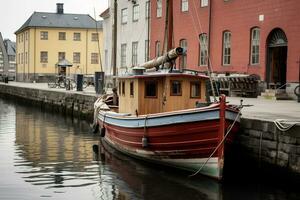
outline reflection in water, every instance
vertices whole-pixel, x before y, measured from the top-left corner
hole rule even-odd
[[[132,159],[115,152],[110,148],[99,143],[99,137],[90,133],[90,126],[85,122],[80,120],[72,119],[41,111],[32,107],[26,107],[17,103],[0,99],[0,195],[0,199],[86,199],[101,199],[106,200],[115,199],[120,200],[143,199],[195,199],[208,200],[247,199],[297,199],[300,193],[290,192],[262,184],[246,184],[239,182],[220,184],[213,180],[201,177],[190,179],[185,174],[152,165],[148,165]],[[96,153],[100,148],[99,155],[94,154],[93,149]],[[94,145],[100,145],[99,149]]]

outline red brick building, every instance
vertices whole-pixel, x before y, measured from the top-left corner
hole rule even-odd
[[[286,88],[291,90],[299,80],[299,63],[297,63],[300,59],[300,5],[298,0],[190,0],[169,0],[173,5],[173,38],[172,40],[173,46],[186,46],[187,52],[186,58],[182,58],[178,63],[179,67],[202,71],[206,71],[209,64],[207,57],[208,54],[211,60],[210,65],[213,71],[219,73],[237,73],[256,74],[267,83],[274,83],[280,85],[287,83],[292,83]],[[152,59],[156,54],[162,51],[164,40],[166,8],[166,4],[167,0],[151,0],[151,12],[150,55]]]

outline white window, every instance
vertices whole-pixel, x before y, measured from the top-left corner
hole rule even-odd
[[[230,65],[231,63],[231,32],[227,31],[226,30],[223,34],[223,65]]]
[[[208,58],[207,60],[208,56],[208,41],[207,34],[204,33],[199,35],[200,44],[200,48],[199,53],[200,53],[199,58],[199,65],[202,66],[207,66]]]
[[[187,67],[187,54],[185,53],[180,57],[179,58],[179,64],[181,69],[183,69]],[[185,39],[181,39],[180,42],[179,46],[183,48],[186,53],[187,50],[187,40]]]
[[[157,0],[157,5],[156,16],[158,17],[162,17],[162,0]]]
[[[126,54],[127,44],[121,44],[121,67],[126,67]]]
[[[146,2],[145,11],[145,17],[146,19],[150,18],[150,1],[148,1]]]
[[[139,17],[139,5],[134,5],[133,8],[133,19],[132,17],[133,22],[134,22],[138,21]]]
[[[160,56],[160,41],[156,41],[155,46],[155,56],[158,57]]]
[[[128,17],[127,8],[125,8],[121,10],[121,22],[122,24],[126,24],[128,19],[127,20]]]
[[[138,42],[133,42],[132,45],[132,66],[136,66],[137,64],[138,50],[137,52],[138,48]]]
[[[260,39],[260,29],[258,28],[253,28],[251,31],[251,65],[254,65],[259,64],[259,55]]]
[[[201,0],[201,7],[205,7],[208,6],[208,0]]]
[[[188,11],[188,0],[181,0],[181,11],[184,12]]]

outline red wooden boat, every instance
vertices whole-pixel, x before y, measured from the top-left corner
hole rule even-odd
[[[166,165],[194,172],[198,171],[202,174],[218,179],[222,178],[223,167],[224,163],[224,151],[226,150],[239,126],[239,109],[237,106],[227,105],[225,96],[221,96],[218,102],[213,103],[209,106],[199,107],[200,104],[205,102],[205,81],[208,77],[200,74],[188,72],[171,72],[167,71],[143,72],[140,71],[133,74],[124,76],[118,78],[119,86],[119,106],[107,106],[105,98],[99,98],[95,104],[95,123],[99,126],[103,142],[105,142],[114,148],[128,155],[141,159]],[[226,134],[228,129],[231,129],[230,134]],[[175,52],[181,50],[175,49]]]

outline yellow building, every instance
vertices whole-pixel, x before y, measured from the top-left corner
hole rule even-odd
[[[59,73],[65,73],[66,75],[80,73],[87,75],[94,75],[94,71],[102,71],[101,60],[102,50],[103,48],[102,21],[97,21],[88,15],[78,14],[65,14],[63,10],[63,4],[57,3],[57,13],[34,12],[26,22],[15,32],[16,36],[17,54],[16,53],[17,62],[16,77],[18,81],[26,81],[30,82],[34,81],[39,82],[44,82]],[[57,67],[57,63],[64,59],[65,59],[74,65],[66,69]]]

